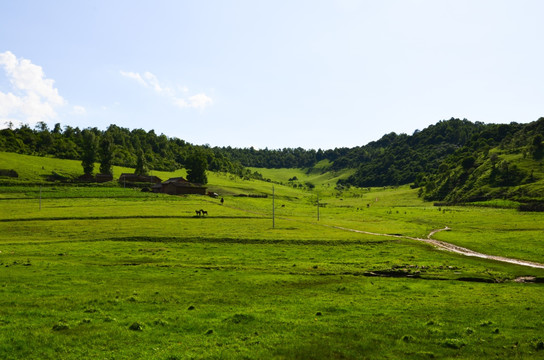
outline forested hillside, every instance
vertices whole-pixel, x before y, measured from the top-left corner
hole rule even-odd
[[[275,150],[263,149],[259,150],[252,148],[247,149],[222,148],[225,153],[245,166],[272,168],[310,168],[323,159],[329,160],[331,164],[328,170],[357,169],[355,174],[344,180],[338,181],[341,185],[366,187],[398,185],[414,183],[416,187],[430,183],[428,189],[434,188],[431,183],[440,182],[435,175],[443,174],[455,164],[459,166],[466,154],[479,153],[487,153],[492,149],[500,145],[520,153],[531,151],[524,148],[529,142],[533,142],[536,134],[542,132],[537,124],[542,120],[529,124],[487,124],[452,118],[430,126],[420,131],[415,131],[412,135],[391,133],[385,135],[380,139],[363,146],[351,148],[338,148],[327,150],[305,150],[301,148]],[[433,193],[429,198],[439,199],[443,197]],[[440,191],[448,193],[447,186]],[[512,184],[517,182],[511,179],[507,183]],[[446,159],[448,166],[441,166]],[[435,191],[429,189],[429,194]],[[512,139],[512,144],[508,145]]]
[[[0,151],[14,152],[31,155],[52,156],[63,159],[81,160],[90,146],[95,153],[97,162],[108,153],[111,157],[111,165],[138,167],[138,154],[142,154],[148,168],[152,170],[171,171],[185,167],[190,160],[196,156],[204,157],[208,170],[227,172],[243,176],[254,176],[259,174],[251,174],[238,161],[231,161],[228,155],[220,149],[194,145],[177,138],[170,138],[163,134],[158,135],[152,130],[147,132],[141,129],[131,130],[114,125],[110,125],[104,132],[95,128],[80,129],[76,127],[56,125],[51,131],[44,122],[40,122],[34,130],[25,125],[15,129],[11,127],[0,131]]]
[[[473,123],[467,120],[452,119],[445,121],[441,121],[421,131],[415,131],[413,135],[391,133],[384,136],[379,140],[362,147],[353,149],[346,155],[335,161],[334,167],[348,166],[357,168],[357,172],[343,182],[347,184],[365,187],[407,184],[417,181],[423,175],[434,171],[446,157],[465,145],[473,139],[477,139],[482,132],[497,127],[496,125],[486,125],[482,123]]]
[[[422,185],[421,193],[428,200],[436,200],[454,203],[482,201],[492,199],[509,199],[523,202],[544,201],[544,170],[543,166],[544,148],[544,117],[539,120],[525,125],[514,124],[491,127],[480,133],[464,146],[448,157],[440,165],[437,171],[431,172],[422,178],[417,185]]]
[[[319,171],[334,171],[346,169],[357,169],[349,178],[338,181],[340,185],[366,187],[411,184],[415,187],[421,187],[420,194],[428,200],[452,202],[476,201],[497,198],[517,199],[521,201],[544,198],[541,181],[544,177],[542,162],[544,154],[544,118],[528,124],[487,124],[452,118],[439,122],[411,135],[391,133],[363,146],[348,148],[306,150],[301,148],[265,149],[199,146],[188,143],[183,140],[155,134],[153,130],[147,132],[141,129],[131,130],[112,125],[104,132],[95,128],[80,129],[56,124],[51,131],[45,123],[39,123],[34,130],[26,126],[0,130],[0,151],[74,159],[84,158],[91,142],[98,155],[103,157],[110,153],[112,165],[136,167],[139,161],[138,154],[143,155],[149,169],[168,171],[186,167],[195,156],[203,158],[209,170],[227,172],[244,177],[262,178],[259,173],[250,171],[244,167],[279,168],[301,168],[310,169],[322,160],[328,160],[329,165]]]

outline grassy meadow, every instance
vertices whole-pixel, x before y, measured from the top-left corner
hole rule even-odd
[[[16,169],[20,179],[0,179],[0,359],[9,359],[347,359],[544,358],[544,270],[452,254],[413,240],[357,233],[336,228],[341,227],[384,234],[424,237],[434,229],[449,227],[453,230],[438,233],[433,237],[482,252],[544,263],[544,214],[524,213],[508,208],[478,207],[436,207],[417,198],[417,191],[404,187],[393,189],[335,189],[331,179],[339,174],[317,174],[311,171],[254,169],[275,182],[244,180],[225,174],[208,173],[209,187],[226,201],[204,196],[171,196],[147,193],[113,184],[88,186],[45,182],[42,175],[53,172],[78,175],[82,166],[69,161],[0,153],[0,168]],[[288,183],[293,176],[316,185],[312,191]],[[163,179],[184,175],[183,171],[155,174]],[[208,210],[208,217],[195,216],[197,209]],[[244,197],[239,195],[269,195],[265,198]],[[115,175],[132,170],[116,168]],[[274,187],[274,220],[272,205],[272,187]],[[523,277],[534,281],[519,282]]]

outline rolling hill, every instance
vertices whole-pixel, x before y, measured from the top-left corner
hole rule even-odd
[[[510,200],[527,204],[541,203],[544,198],[544,170],[542,163],[544,152],[544,118],[527,124],[487,124],[452,118],[439,122],[411,135],[391,133],[363,146],[325,150],[306,150],[301,148],[265,149],[200,146],[139,129],[131,130],[111,125],[105,132],[92,127],[82,130],[66,126],[63,131],[58,123],[52,131],[43,122],[34,129],[24,126],[17,129],[0,129],[0,151],[74,160],[67,175],[70,179],[82,174],[78,164],[84,153],[86,133],[93,133],[98,145],[106,138],[112,142],[112,164],[127,170],[136,166],[137,154],[141,149],[152,172],[172,172],[186,168],[192,156],[197,153],[206,160],[209,170],[218,173],[231,174],[239,178],[274,181],[288,183],[292,186],[311,188],[317,184],[345,187],[378,187],[411,184],[415,188],[421,188],[420,193],[426,200],[453,203],[480,202],[495,199]],[[13,168],[8,161],[1,161],[0,169],[7,171]]]

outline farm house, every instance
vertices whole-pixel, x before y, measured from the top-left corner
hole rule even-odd
[[[199,184],[192,183],[181,177],[174,177],[176,178],[171,178],[159,184],[153,185],[153,192],[159,192],[173,195],[195,194],[206,195],[206,187]]]

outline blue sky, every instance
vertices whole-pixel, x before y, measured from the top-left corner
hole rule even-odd
[[[218,146],[269,148],[297,147],[323,149],[363,145],[393,131],[409,133],[454,116],[488,123],[531,122],[544,115],[544,29],[541,25],[544,8],[544,1],[459,0],[307,1],[297,0],[229,1],[145,1],[123,0],[55,1],[1,0],[0,5],[0,125],[26,123],[32,126],[37,122],[104,129],[113,124],[131,129],[140,128],[180,138],[195,144]]]

